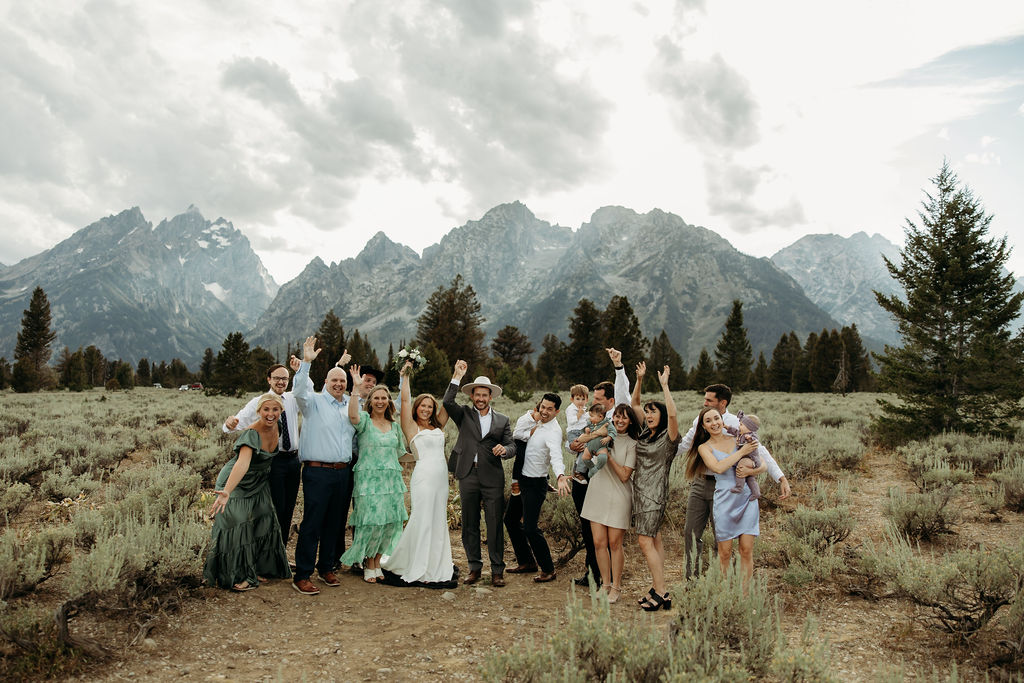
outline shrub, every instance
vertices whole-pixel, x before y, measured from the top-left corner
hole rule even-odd
[[[1009,509],[1019,512],[1024,511],[1024,458],[1017,457],[1004,464],[1002,468],[991,474],[991,479],[1003,487],[1007,506]]]
[[[0,679],[12,681],[21,680],[37,680],[62,678],[81,671],[85,662],[73,651],[58,640],[56,626],[52,610],[35,605],[25,606],[9,606],[0,601],[0,636],[20,649],[20,656],[10,653],[0,657]]]
[[[890,488],[888,501],[885,512],[896,529],[911,538],[922,540],[931,540],[941,534],[952,533],[955,525],[960,521],[960,511],[950,504],[959,491],[958,486],[947,486],[921,493],[912,493],[908,494],[898,487]]]
[[[61,465],[43,474],[40,491],[48,500],[59,501],[69,498],[74,498],[83,493],[87,495],[97,490],[101,483],[94,480],[87,474],[76,476],[71,468]]]
[[[822,683],[841,680],[831,672],[831,657],[827,639],[821,638],[817,619],[810,615],[805,619],[798,647],[792,647],[782,636],[770,669],[773,678],[779,681],[797,683]]]
[[[23,482],[12,482],[8,480],[0,479],[0,515],[5,521],[20,512],[32,497],[32,488],[27,484]]]
[[[1006,505],[1006,493],[1005,488],[1001,485],[993,487],[988,487],[981,485],[975,485],[972,489],[972,496],[975,502],[978,506],[981,512],[992,515],[994,521],[1001,521],[1001,512]]]
[[[50,576],[55,568],[66,559],[66,549],[71,539],[71,535],[65,527],[46,529],[27,538],[12,530],[6,530],[0,538],[0,601],[35,590],[35,586]]]
[[[903,447],[899,449],[898,453],[908,465],[910,477],[921,492],[948,486],[964,484],[973,480],[974,476],[969,465],[965,464],[952,465],[939,453],[925,451],[918,445],[914,447]]]

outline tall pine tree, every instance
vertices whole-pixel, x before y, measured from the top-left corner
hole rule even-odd
[[[417,320],[417,343],[421,345],[432,343],[453,363],[461,358],[468,363],[470,373],[486,359],[484,346],[483,317],[480,313],[481,307],[473,287],[465,283],[460,273],[452,281],[448,288],[440,286],[429,296],[424,310]]]
[[[1017,420],[1024,415],[1020,402],[1024,394],[1024,338],[1011,335],[1011,324],[1021,311],[1024,294],[1013,292],[1014,277],[1003,270],[1010,253],[1006,238],[990,239],[987,234],[992,219],[967,187],[962,186],[948,164],[944,162],[919,213],[919,224],[907,218],[904,245],[898,264],[885,258],[887,269],[904,291],[890,295],[875,292],[877,301],[896,320],[903,346],[886,348],[877,358],[881,366],[880,380],[884,388],[896,393],[901,402],[880,401],[884,413],[875,423],[877,433],[886,441],[900,441],[948,431],[1014,436]]]
[[[783,334],[774,349],[769,367],[769,380],[768,391],[790,392],[794,366],[802,353],[802,348],[798,338],[793,331],[787,334]]]
[[[567,380],[573,384],[579,383],[591,386],[605,379],[608,372],[607,354],[604,350],[602,314],[590,299],[582,298],[578,303],[569,320],[569,335],[570,341],[566,349],[563,371]]]
[[[625,367],[632,368],[640,361],[646,358],[647,352],[651,342],[643,336],[638,319],[627,297],[617,295],[612,297],[602,317],[604,331],[603,338],[604,347],[618,349],[622,354],[622,361]],[[655,383],[657,380],[657,373],[651,373]]]
[[[342,355],[346,347],[346,341],[343,326],[332,308],[324,317],[315,335],[321,352],[311,364],[310,369],[310,377],[316,386],[322,386],[329,370],[333,368]],[[370,364],[367,359],[358,357],[353,354],[353,361],[362,364]]]
[[[529,338],[515,326],[507,325],[497,332],[491,344],[491,349],[502,364],[510,368],[517,368],[523,365],[534,350]]]
[[[734,299],[731,312],[725,323],[725,329],[715,348],[715,357],[720,381],[728,386],[734,391],[740,391],[748,386],[753,359],[752,352],[752,347],[747,337],[743,321],[742,302]]]
[[[19,392],[27,392],[50,388],[56,384],[56,377],[47,364],[52,354],[51,346],[56,338],[56,332],[51,329],[51,312],[48,300],[43,289],[37,286],[32,293],[28,307],[23,313],[21,330],[18,334],[14,354],[15,362],[12,375],[12,387]]]
[[[706,348],[702,348],[696,365],[693,372],[692,386],[698,391],[703,391],[703,388],[714,383],[718,383],[718,378],[717,371],[709,353]]]

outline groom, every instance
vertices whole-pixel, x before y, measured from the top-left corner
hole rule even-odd
[[[487,377],[478,377],[461,390],[472,398],[472,406],[460,406],[454,401],[459,385],[467,370],[467,363],[459,359],[455,364],[452,379],[443,398],[443,405],[449,416],[459,426],[458,438],[449,458],[449,470],[458,479],[462,511],[462,540],[469,567],[464,584],[474,584],[480,579],[482,568],[479,524],[481,500],[483,504],[487,531],[487,541],[493,587],[505,587],[504,570],[504,531],[502,523],[504,502],[504,470],[501,459],[514,458],[515,452],[509,418],[492,410],[489,403],[501,395],[501,388],[492,384]]]

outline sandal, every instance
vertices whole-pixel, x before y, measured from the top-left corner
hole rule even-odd
[[[620,589],[615,586],[611,586],[608,592],[608,600],[609,604],[614,604],[619,601],[620,595]]]
[[[647,593],[637,600],[638,605],[642,606],[649,601],[651,597],[657,594],[655,590],[652,586]]]
[[[252,590],[258,588],[259,584],[253,584],[249,582],[242,582],[234,585],[230,589],[235,592],[244,592]]]
[[[663,596],[656,593],[652,588],[652,593],[650,597],[645,603],[641,605],[642,609],[649,612],[657,611],[661,609],[667,610],[671,608],[671,600],[668,593]]]
[[[376,574],[376,570],[372,569],[364,568],[363,571],[363,581],[369,583],[374,584],[378,583],[378,579]]]

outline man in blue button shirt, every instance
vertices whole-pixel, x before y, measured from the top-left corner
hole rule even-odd
[[[303,345],[303,359],[293,380],[293,394],[303,418],[299,449],[299,457],[303,464],[302,478],[304,501],[304,510],[296,545],[296,568],[292,586],[303,595],[316,595],[320,591],[310,580],[315,567],[321,581],[332,588],[340,585],[335,569],[338,522],[345,490],[351,479],[352,443],[354,429],[347,415],[347,374],[342,367],[334,367],[328,372],[322,393],[314,392],[308,376],[311,363],[323,349],[316,349],[316,337],[307,337]],[[338,365],[346,365],[348,360],[346,353]]]

